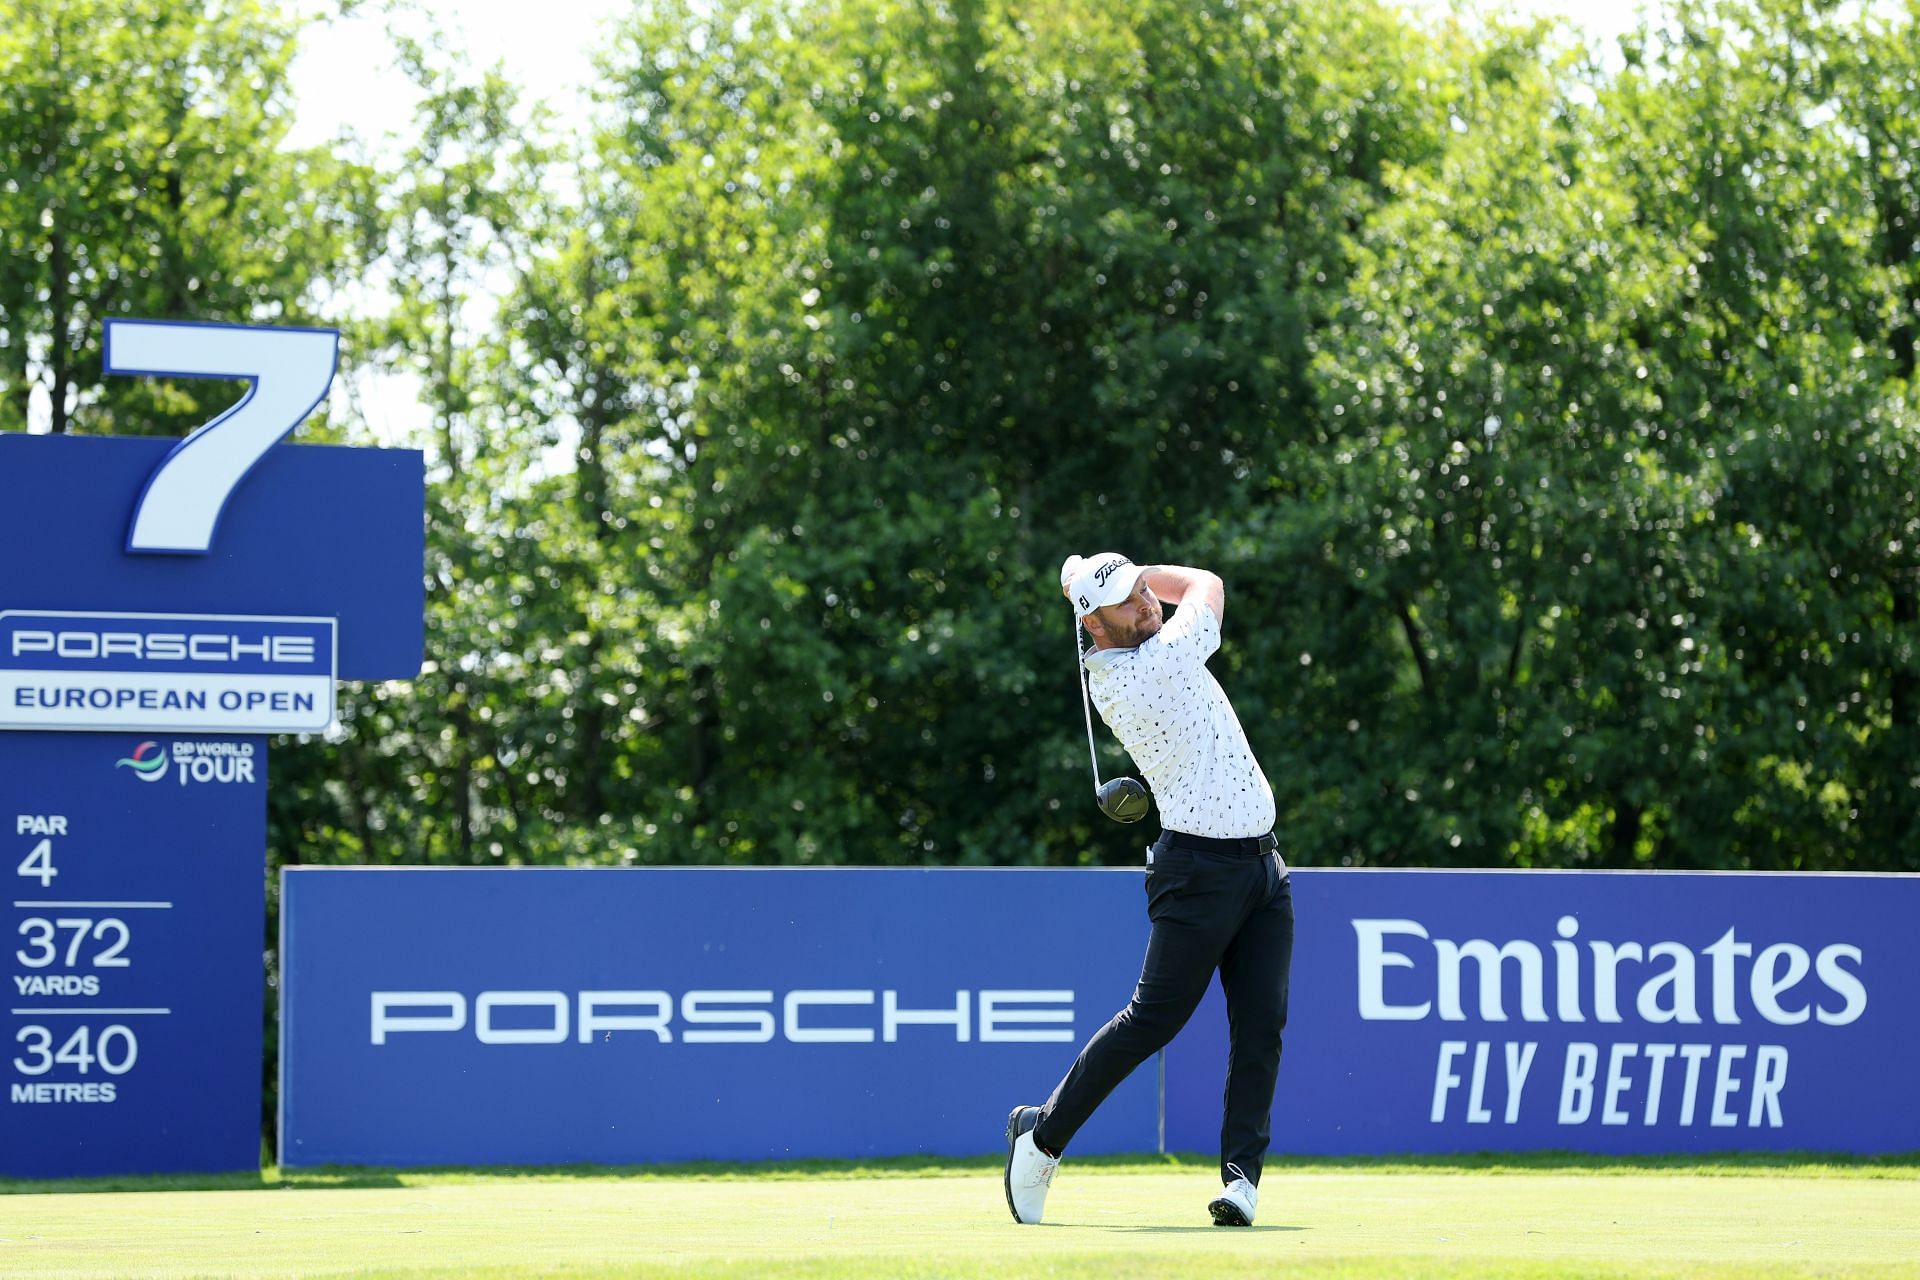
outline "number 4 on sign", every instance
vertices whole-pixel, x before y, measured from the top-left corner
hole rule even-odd
[[[58,872],[53,865],[52,858],[53,846],[52,839],[41,839],[28,853],[17,869],[17,874],[24,877],[39,879],[42,889],[48,888]]]
[[[339,335],[336,330],[137,320],[108,320],[105,325],[105,372],[118,374],[248,380],[250,387],[243,399],[184,439],[151,475],[135,507],[126,547],[131,554],[208,554],[221,515],[239,484],[273,446],[288,435],[325,397],[337,365]]]

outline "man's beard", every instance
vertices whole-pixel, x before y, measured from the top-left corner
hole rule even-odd
[[[1164,621],[1164,605],[1156,605],[1157,617],[1143,624],[1127,623],[1123,631],[1120,627],[1113,627],[1115,643],[1121,647],[1134,648],[1157,632]]]

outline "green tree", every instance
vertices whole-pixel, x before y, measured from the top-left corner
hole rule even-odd
[[[489,300],[525,266],[529,244],[542,228],[530,218],[542,160],[539,123],[518,116],[517,94],[496,70],[471,75],[452,49],[398,39],[397,64],[421,92],[413,137],[391,170],[372,178],[348,206],[367,265],[368,309],[347,322],[366,367],[415,380],[430,421],[422,445],[429,461],[426,585],[428,650],[419,678],[403,685],[350,687],[342,694],[339,735],[302,748],[278,778],[273,805],[278,859],[474,863],[504,859],[508,850],[496,837],[511,789],[494,744],[495,716],[516,714],[522,690],[497,676],[508,660],[504,640],[516,630],[537,631],[547,619],[515,589],[511,565],[517,532],[510,515],[540,457],[536,441],[504,428],[504,389],[510,381]]]
[[[213,7],[173,0],[3,2],[0,19],[0,219],[0,430],[25,430],[38,394],[52,431],[181,435],[233,401],[233,388],[197,380],[101,378],[101,322],[113,316],[309,323],[317,284],[333,277],[339,248],[337,221],[327,215],[326,193],[340,174],[328,155],[282,147],[291,117],[286,74],[300,22],[280,3],[244,0]]]
[[[1166,560],[1231,553],[1196,514],[1268,495],[1275,437],[1305,430],[1305,333],[1317,293],[1344,259],[1342,236],[1382,196],[1385,164],[1432,148],[1439,124],[1414,94],[1424,54],[1412,32],[1383,10],[1323,19],[1302,6],[1145,7],[1119,15],[1089,6],[787,7],[747,4],[707,11],[652,10],[622,33],[607,67],[611,128],[597,146],[619,207],[585,218],[613,270],[604,350],[642,389],[628,437],[649,579],[667,659],[643,722],[658,724],[668,788],[627,792],[682,835],[656,856],[840,861],[1026,861],[1138,856],[1130,846],[1100,850],[1082,802],[1079,728],[1053,571],[1065,549],[1117,542]],[[1259,636],[1267,607],[1251,596],[1243,635]]]
[[[1912,737],[1911,534],[1902,494],[1913,492],[1911,413],[1899,360],[1902,286],[1885,164],[1863,166],[1861,67],[1825,52],[1866,40],[1794,5],[1678,6],[1667,25],[1628,41],[1626,70],[1608,77],[1545,57],[1539,29],[1482,39],[1444,162],[1413,174],[1364,235],[1368,252],[1319,359],[1326,411],[1342,423],[1333,501],[1309,509],[1297,537],[1324,537],[1357,594],[1358,622],[1323,681],[1350,717],[1355,765],[1318,771],[1338,787],[1305,809],[1343,832],[1371,760],[1379,794],[1348,857],[1430,862],[1445,841],[1466,861],[1792,867],[1906,865],[1914,821],[1912,771],[1892,758]],[[1321,720],[1311,737],[1338,742],[1337,725]]]

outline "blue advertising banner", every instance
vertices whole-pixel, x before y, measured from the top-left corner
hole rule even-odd
[[[1044,1097],[1083,1042],[1130,996],[1147,930],[1137,871],[803,870],[292,870],[285,876],[281,1147],[285,1163],[608,1162],[996,1152],[1008,1107]],[[1289,1032],[1272,1125],[1276,1155],[1562,1149],[1606,1153],[1808,1149],[1865,1153],[1920,1150],[1920,1112],[1909,1105],[1910,1064],[1920,1057],[1920,948],[1907,923],[1920,912],[1920,877],[1757,874],[1308,871],[1293,872],[1298,923]],[[1217,1150],[1227,1044],[1218,986],[1163,1057],[1129,1078],[1075,1143],[1075,1151]]]
[[[1920,1059],[1920,876],[1728,873],[1347,871],[1306,869],[1293,872],[1297,925],[1289,1026],[1273,1120],[1274,1151],[1323,1154],[1563,1149],[1604,1154],[1799,1149],[1866,1153],[1920,1150],[1920,1109],[1913,1106],[1913,1064]],[[1217,1150],[1227,1041],[1218,984],[1166,1056],[1166,1149]]]
[[[999,1152],[1011,1107],[1043,1101],[1087,1038],[1128,1001],[1148,933],[1139,873],[1130,871],[797,869],[289,869],[283,876],[281,1159],[286,1165],[627,1162]],[[1075,1142],[1076,1153],[1151,1150],[1159,1144],[1159,1073],[1149,1063],[1117,1090]]]
[[[6,876],[6,962],[4,1104],[0,1109],[0,1175],[16,1177],[257,1169],[262,1050],[265,775],[265,739],[204,734],[0,733],[0,873]]]

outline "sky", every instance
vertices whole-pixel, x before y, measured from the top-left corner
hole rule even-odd
[[[511,80],[567,118],[582,118],[579,89],[590,80],[589,52],[607,21],[630,8],[635,0],[420,0],[419,8],[480,66],[501,62]],[[316,27],[306,34],[292,72],[298,108],[293,145],[310,145],[325,141],[346,125],[369,137],[407,119],[413,101],[401,76],[388,74],[367,75],[369,62],[385,63],[383,19],[368,5],[361,16]],[[1512,0],[1512,7],[1525,12],[1566,17],[1594,36],[1613,37],[1631,26],[1641,7],[1640,0]],[[1445,9],[1444,0],[1412,0],[1415,8]]]
[[[478,69],[498,64],[529,101],[541,102],[556,113],[560,123],[586,120],[584,92],[592,77],[590,55],[610,18],[630,8],[631,0],[416,0],[424,18],[406,29],[420,34],[429,22]],[[385,16],[368,4],[357,16],[314,25],[304,33],[290,73],[296,108],[287,146],[320,147],[348,129],[370,142],[406,129],[418,98],[405,77],[393,69]],[[357,405],[380,443],[391,446],[418,445],[432,421],[412,376],[361,374],[357,386]],[[571,448],[565,439],[542,463],[547,470],[565,469]],[[342,397],[346,391],[336,382],[331,396]]]
[[[584,89],[592,79],[590,56],[609,20],[628,10],[636,0],[416,0],[417,22],[436,24],[451,44],[464,50],[476,69],[498,63],[528,99],[546,104],[561,126],[586,120]],[[393,70],[381,7],[367,4],[359,16],[317,25],[307,30],[291,70],[296,114],[289,146],[321,146],[347,128],[370,141],[406,127],[416,99],[404,77]],[[413,444],[424,432],[430,418],[410,377],[362,378],[358,402],[375,434],[386,444]],[[1594,37],[1611,38],[1632,26],[1641,8],[1640,0],[1511,0],[1518,11],[1565,17]],[[1416,7],[1445,10],[1445,0],[1412,0]],[[548,464],[564,466],[564,447]]]
[[[476,68],[501,63],[508,78],[531,99],[544,101],[565,118],[583,118],[580,90],[591,78],[589,55],[608,19],[631,8],[631,0],[420,0],[416,5],[455,47],[463,49]],[[386,18],[367,5],[358,16],[313,26],[304,34],[292,71],[297,113],[290,146],[324,143],[345,126],[371,139],[408,122],[415,99],[403,77],[391,71],[385,32]]]

